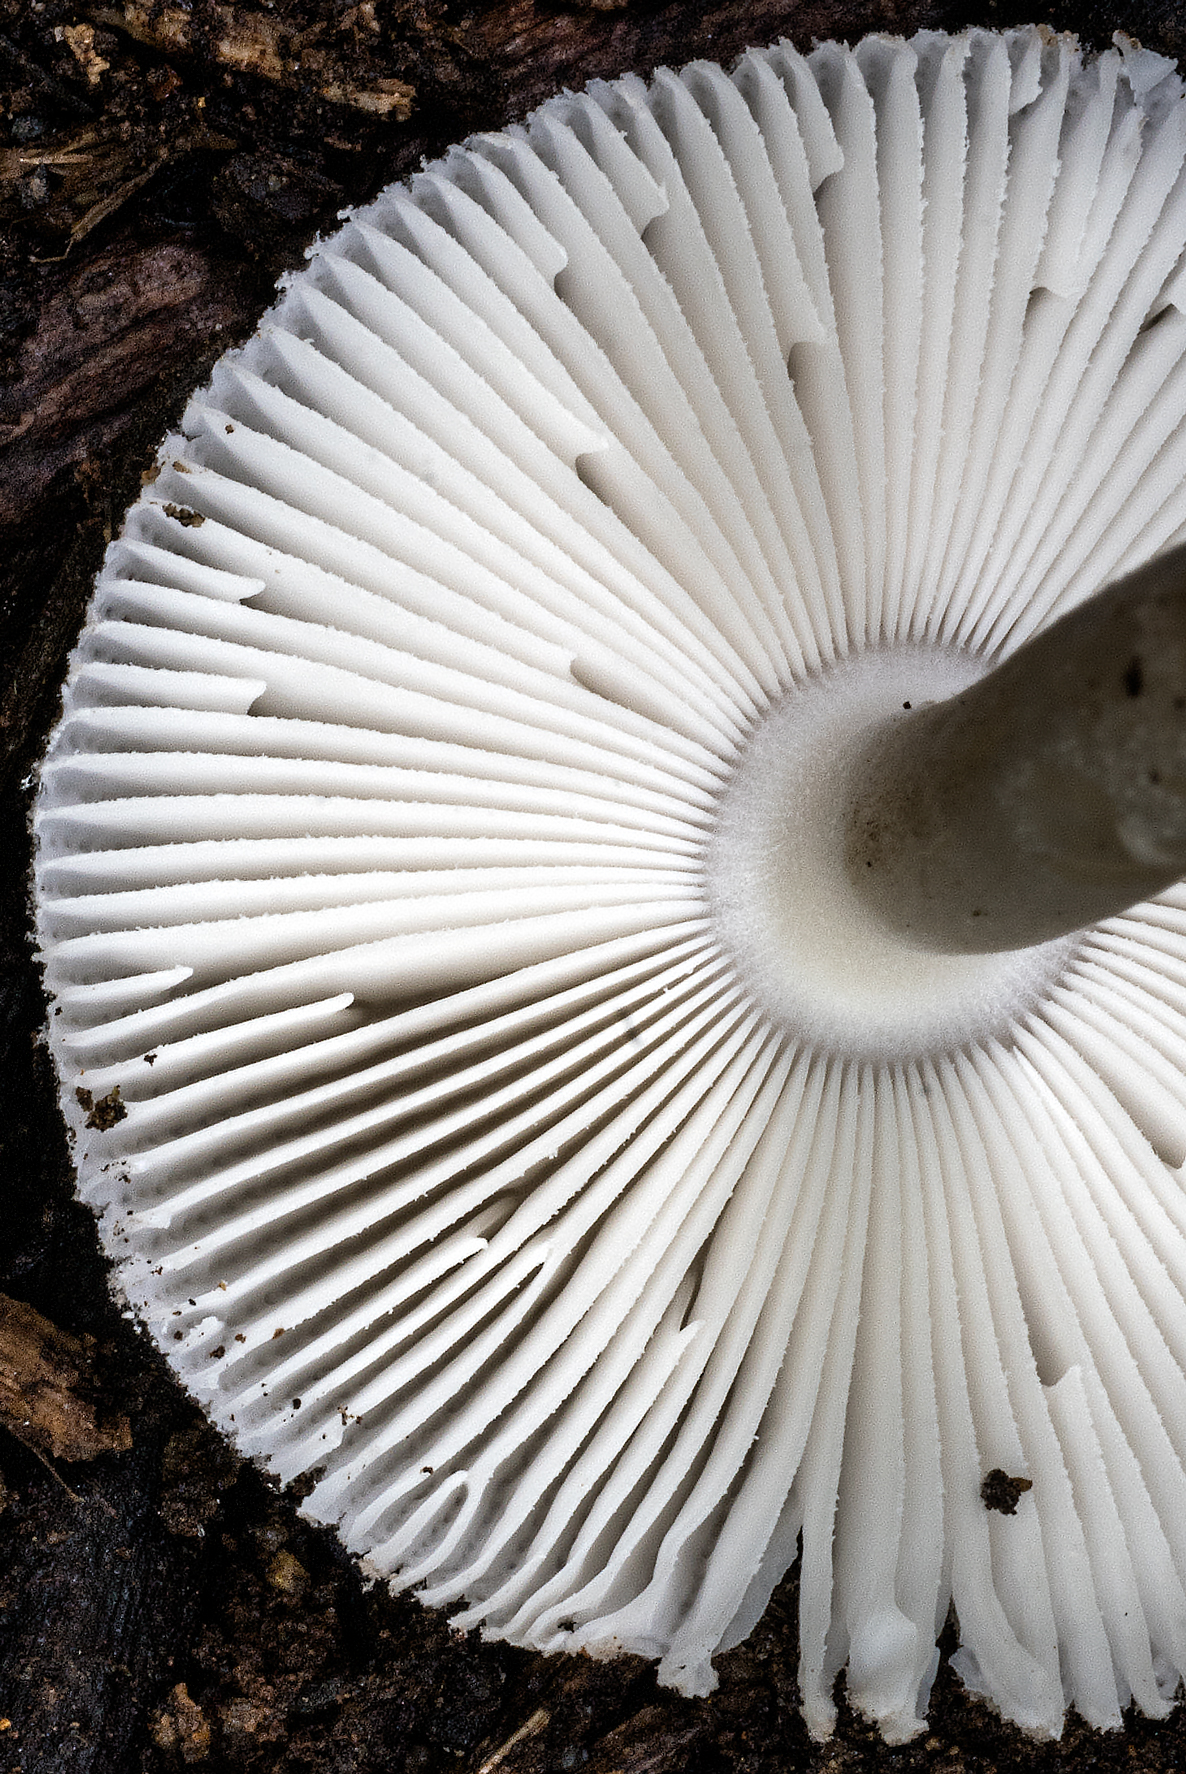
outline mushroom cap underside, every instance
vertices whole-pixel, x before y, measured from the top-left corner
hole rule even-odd
[[[762,758],[814,758],[813,796],[863,709],[973,677],[1112,576],[1186,536],[1186,106],[1172,65],[1127,43],[1094,59],[1043,29],[749,51],[730,74],[706,63],[563,95],[508,131],[477,138],[346,220],[192,402],[104,565],[40,781],[36,894],[52,1036],[80,1176],[128,1295],[210,1416],[285,1478],[318,1473],[307,1503],[380,1573],[518,1644],[658,1656],[662,1680],[705,1693],[714,1651],[744,1639],[801,1544],[801,1686],[812,1731],[831,1729],[836,1677],[892,1742],[920,1730],[948,1606],[959,1618],[961,1676],[1027,1729],[1056,1735],[1068,1702],[1096,1725],[1169,1710],[1186,1658],[1186,890],[1172,891],[1068,943],[953,969],[886,951],[856,922],[836,940],[827,859],[790,901],[774,863],[809,853],[778,822],[795,780]],[[1019,1487],[1011,1515],[984,1503],[988,1475]],[[836,968],[850,979],[847,1010],[828,999]]]

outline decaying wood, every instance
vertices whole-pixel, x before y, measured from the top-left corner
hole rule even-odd
[[[128,1417],[95,1402],[102,1396],[95,1364],[95,1338],[65,1332],[27,1304],[0,1294],[0,1425],[36,1451],[70,1462],[90,1460],[104,1453],[125,1452],[133,1445]]]
[[[328,21],[316,21],[296,33],[277,16],[245,7],[216,4],[207,11],[204,41],[196,14],[187,6],[161,6],[149,0],[127,0],[123,6],[103,6],[92,9],[91,17],[97,22],[125,32],[166,55],[191,55],[200,45],[217,64],[237,72],[251,73],[284,87],[310,83],[321,96],[332,102],[403,121],[410,115],[414,90],[407,82],[381,77],[367,84],[355,84],[337,57],[316,42],[328,29]],[[350,23],[362,18],[365,27],[378,32],[374,0],[365,0],[350,10]],[[93,31],[80,55],[93,54]]]

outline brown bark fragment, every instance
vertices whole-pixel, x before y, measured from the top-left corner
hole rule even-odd
[[[114,245],[74,271],[44,305],[35,332],[22,349],[17,377],[0,391],[0,438],[5,468],[0,480],[0,526],[15,524],[64,468],[100,450],[126,426],[129,407],[153,386],[164,365],[242,321],[235,282],[212,256],[187,242],[175,241]]]
[[[250,74],[281,86],[310,85],[327,100],[401,122],[410,117],[415,88],[399,79],[379,77],[364,85],[356,84],[332,52],[314,42],[324,28],[315,23],[305,31],[295,33],[279,18],[240,6],[216,5],[210,8],[210,28],[206,36],[205,51],[215,62],[234,72]],[[92,17],[168,55],[190,55],[200,47],[194,15],[187,7],[152,5],[149,0],[125,0],[123,7],[96,7]]]
[[[35,1451],[71,1462],[92,1459],[103,1453],[127,1451],[133,1443],[127,1416],[95,1407],[94,1341],[62,1330],[25,1303],[0,1295],[0,1423]]]

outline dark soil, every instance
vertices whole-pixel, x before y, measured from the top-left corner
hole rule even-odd
[[[727,61],[750,41],[1003,22],[1025,16],[992,3],[918,5],[909,0],[589,1],[360,0],[232,0],[0,0],[0,1028],[0,1292],[44,1315],[63,1337],[10,1307],[7,1334],[37,1341],[7,1359],[8,1390],[0,1389],[0,1774],[158,1774],[182,1768],[349,1774],[786,1774],[792,1770],[1165,1770],[1186,1768],[1186,1717],[1102,1737],[1072,1720],[1061,1745],[1033,1745],[940,1675],[927,1736],[893,1752],[846,1712],[831,1745],[810,1745],[796,1707],[795,1578],[788,1578],[749,1643],[719,1660],[721,1686],[710,1699],[690,1703],[658,1689],[647,1664],[540,1657],[452,1632],[441,1617],[364,1584],[334,1539],[300,1521],[293,1501],[223,1446],[110,1295],[91,1217],[75,1203],[26,936],[27,783],[56,707],[59,681],[101,553],[168,423],[219,352],[251,331],[277,277],[336,215],[469,132],[519,116],[562,85],[707,55]],[[1051,6],[1044,18],[1102,47],[1118,26],[1168,54],[1186,51],[1186,15],[1175,0],[1120,8],[1104,3]],[[33,1387],[50,1425],[14,1405],[17,1381]]]

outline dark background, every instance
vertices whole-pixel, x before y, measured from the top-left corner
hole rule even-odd
[[[228,0],[0,0],[0,1221],[0,1290],[83,1340],[50,1346],[10,1312],[8,1337],[51,1385],[47,1402],[100,1449],[130,1424],[131,1450],[56,1460],[0,1383],[0,1774],[151,1774],[181,1768],[350,1774],[759,1774],[861,1770],[1156,1770],[1186,1767],[1186,1715],[1103,1737],[1071,1719],[1061,1745],[1029,1743],[940,1673],[927,1735],[893,1751],[846,1711],[830,1745],[811,1745],[797,1713],[794,1574],[747,1645],[721,1658],[718,1693],[690,1703],[657,1688],[647,1664],[546,1658],[453,1633],[439,1616],[365,1586],[331,1537],[300,1522],[293,1501],[224,1447],[111,1298],[90,1215],[75,1203],[27,937],[28,789],[97,563],[164,431],[216,356],[251,331],[278,276],[337,215],[471,131],[518,117],[563,85],[708,55],[728,63],[743,47],[785,34],[804,49],[817,37],[1025,21],[996,4],[786,3],[513,0],[484,7],[453,0]],[[1186,52],[1186,11],[1155,3],[1053,6],[1041,19],[1103,48],[1117,27],[1171,56]]]

